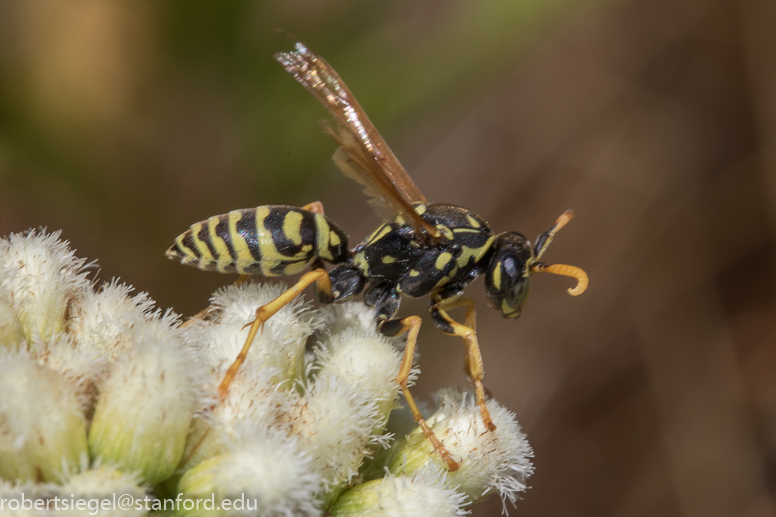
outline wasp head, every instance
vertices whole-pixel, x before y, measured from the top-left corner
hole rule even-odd
[[[494,252],[485,278],[487,294],[491,303],[505,318],[514,319],[519,317],[523,303],[529,292],[530,268],[534,258],[534,254],[530,242],[521,234],[514,232],[506,232],[497,236],[494,246]]]

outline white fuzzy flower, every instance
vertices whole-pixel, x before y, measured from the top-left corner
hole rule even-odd
[[[321,474],[327,490],[346,483],[357,474],[358,469],[370,447],[378,438],[372,435],[372,430],[384,420],[375,403],[364,393],[352,390],[338,377],[320,375],[307,392],[289,414],[293,433],[298,436],[302,445],[313,457],[315,471]]]
[[[143,507],[121,508],[113,505],[113,501],[128,496],[134,501],[147,497],[145,491],[140,487],[136,478],[130,474],[124,473],[110,466],[102,465],[70,477],[62,486],[54,485],[49,488],[51,493],[49,497],[56,496],[63,500],[72,501],[84,501],[85,508],[81,509],[73,508],[64,509],[62,504],[59,510],[51,511],[50,515],[74,516],[90,516],[111,517],[115,516],[142,517],[150,513]]]
[[[311,457],[303,452],[294,440],[279,432],[260,431],[243,440],[235,450],[220,455],[201,463],[188,471],[180,481],[179,488],[190,504],[199,501],[199,511],[195,510],[178,512],[187,515],[237,515],[263,517],[303,517],[320,515],[319,504],[315,497],[321,478],[312,468]],[[216,505],[223,507],[223,501],[229,501],[234,510],[204,511],[202,502],[215,496]]]
[[[398,373],[401,360],[401,353],[383,337],[374,333],[368,333],[353,327],[331,337],[327,345],[316,348],[317,360],[317,368],[321,375],[338,376],[351,390],[364,393],[377,404],[379,411],[386,420],[388,415],[397,405],[399,386],[395,379]]]
[[[494,492],[499,493],[504,503],[507,499],[514,505],[518,493],[526,490],[526,479],[534,472],[530,459],[533,453],[513,414],[491,399],[486,404],[497,430],[489,432],[483,424],[479,408],[471,391],[448,389],[438,391],[439,408],[427,421],[436,436],[457,461],[461,462],[460,468],[448,474],[447,479],[449,487],[455,487],[469,498],[470,502],[475,502]],[[392,450],[391,472],[409,474],[426,467],[430,461],[443,468],[445,464],[418,427]]]
[[[146,293],[140,293],[133,297],[128,296],[133,291],[133,287],[113,281],[109,283],[104,283],[98,292],[88,291],[70,307],[67,329],[74,338],[79,347],[106,356],[106,363],[122,350],[129,346],[129,330],[136,324],[148,319],[154,303]]]
[[[445,481],[445,475],[443,471],[432,469],[424,469],[410,476],[394,476],[389,474],[385,478],[374,480],[355,486],[342,494],[331,509],[331,517],[456,517],[468,514],[464,508],[465,496],[448,487]]]
[[[200,387],[204,378],[201,370],[189,349],[185,347],[176,330],[169,328],[173,318],[167,317],[133,326],[130,337],[132,344],[111,366],[108,377],[102,385],[89,434],[89,444],[92,455],[105,463],[118,465],[131,472],[138,472],[146,483],[155,484],[172,475],[182,456],[190,422],[200,402]]]
[[[278,376],[277,370],[264,368],[259,364],[249,363],[242,366],[235,377],[225,398],[219,401],[216,396],[211,399],[213,405],[194,421],[186,441],[186,449],[179,470],[184,472],[193,466],[211,457],[224,452],[230,443],[234,443],[238,436],[238,429],[248,427],[257,431],[270,428],[281,429],[288,426],[280,422],[280,417],[289,412],[300,398],[296,391],[285,389],[274,381]],[[214,386],[211,391],[215,392]]]
[[[12,234],[6,239],[0,239],[0,269],[7,273],[2,279],[11,294],[11,302],[24,330],[25,336],[29,342],[44,341],[65,330],[65,317],[68,304],[88,290],[90,284],[82,271],[85,261],[75,257],[73,252],[68,247],[68,241],[59,241],[60,231],[52,234],[36,233],[34,230],[23,234]]]
[[[283,285],[247,283],[240,286],[228,286],[217,291],[210,300],[214,310],[209,320],[196,321],[185,329],[187,339],[197,342],[204,347],[212,365],[220,372],[225,372],[235,359],[245,343],[250,329],[244,327],[254,321],[257,308],[273,300],[286,289]],[[300,296],[281,309],[266,322],[262,331],[256,336],[245,363],[258,362],[265,367],[277,368],[281,372],[279,380],[303,378],[304,369],[304,353],[306,341],[315,329],[321,326],[320,318]]]
[[[24,351],[0,351],[0,477],[19,482],[38,480],[56,481],[77,470],[83,457],[87,456],[86,424],[75,388],[58,373],[37,363]]]

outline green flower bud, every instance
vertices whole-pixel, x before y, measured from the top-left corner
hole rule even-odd
[[[275,432],[261,432],[252,434],[229,452],[207,460],[187,471],[180,481],[179,488],[185,500],[178,512],[179,515],[196,516],[258,515],[264,517],[280,517],[292,516],[304,517],[321,515],[315,495],[320,483],[320,477],[312,472],[310,457],[302,453],[296,442],[283,434]]]
[[[412,476],[390,476],[357,485],[343,493],[332,507],[330,513],[331,517],[453,517],[468,514],[463,508],[466,497],[446,486],[443,473],[424,470]]]
[[[486,403],[497,430],[489,432],[483,424],[479,408],[472,392],[449,389],[438,392],[438,410],[426,421],[435,435],[456,460],[460,462],[460,468],[447,474],[447,485],[466,495],[470,502],[477,502],[493,492],[499,492],[503,500],[509,500],[513,505],[519,493],[526,489],[526,479],[534,472],[530,459],[533,453],[513,414],[492,399]],[[393,473],[408,475],[432,465],[440,469],[445,468],[445,463],[418,427],[393,447],[388,469]]]
[[[171,317],[136,325],[132,330],[132,346],[112,364],[108,377],[102,385],[89,435],[90,452],[105,463],[119,466],[126,471],[139,473],[145,483],[156,484],[171,476],[181,459],[191,419],[199,404],[198,386],[201,382],[199,368],[174,331],[169,328]]]

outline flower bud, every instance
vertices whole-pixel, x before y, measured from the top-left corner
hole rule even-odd
[[[237,428],[249,427],[257,431],[273,428],[280,429],[288,426],[279,423],[279,418],[290,410],[300,396],[293,390],[284,390],[272,380],[278,377],[276,369],[262,368],[260,364],[251,363],[242,365],[223,400],[214,399],[214,406],[208,409],[201,418],[196,418],[192,423],[186,442],[186,449],[179,470],[184,472],[193,466],[209,458],[226,451],[227,446],[237,438]]]
[[[360,465],[370,448],[380,437],[372,435],[373,429],[380,424],[383,418],[377,409],[377,405],[364,393],[351,390],[341,379],[331,376],[319,376],[304,396],[288,415],[294,434],[299,437],[300,444],[313,458],[313,464],[315,471],[321,474],[326,491],[330,491],[335,487],[345,484],[356,474]]]
[[[331,509],[330,517],[456,517],[468,513],[463,508],[466,497],[446,486],[443,472],[425,469],[411,476],[388,476],[357,485],[341,495]]]
[[[55,371],[38,364],[23,351],[16,352],[0,351],[0,477],[14,482],[43,481],[55,482],[78,470],[81,460],[87,456],[86,425],[74,387]]]
[[[73,251],[68,248],[68,243],[59,240],[60,231],[52,234],[36,233],[34,230],[24,234],[12,234],[6,239],[0,239],[0,270],[4,270],[7,274],[3,280],[11,295],[12,304],[22,326],[26,338],[30,343],[44,341],[65,330],[65,317],[68,304],[89,288],[89,283],[85,274],[81,273],[85,261],[75,257]]]
[[[135,326],[131,333],[132,346],[111,365],[108,378],[104,381],[96,407],[89,435],[90,451],[94,457],[101,458],[104,463],[119,466],[126,471],[139,473],[145,483],[155,484],[171,476],[181,459],[190,423],[199,402],[200,369],[175,332],[169,328],[171,318],[167,317]]]
[[[186,516],[205,515],[211,516],[242,515],[259,515],[263,517],[312,516],[321,515],[315,495],[320,483],[320,477],[311,469],[311,456],[304,454],[294,440],[278,432],[259,432],[251,435],[228,452],[205,461],[187,471],[180,481],[179,488],[185,499],[178,513]],[[215,509],[204,504],[215,499]],[[231,506],[230,511],[224,508],[225,501]]]
[[[186,338],[203,346],[211,364],[223,373],[231,365],[246,342],[249,330],[246,326],[254,321],[257,309],[273,300],[285,290],[285,285],[247,283],[239,286],[233,285],[218,290],[211,299],[212,312],[207,320],[198,320],[185,328]],[[311,306],[298,296],[270,318],[256,336],[245,363],[257,362],[266,368],[276,368],[280,374],[276,381],[300,379],[304,377],[304,355],[306,340],[322,324],[317,314],[309,310]]]
[[[513,505],[518,493],[526,490],[526,479],[534,472],[530,460],[533,453],[513,414],[491,399],[486,404],[497,430],[489,432],[484,425],[473,392],[447,389],[438,391],[438,409],[426,422],[447,450],[460,464],[460,468],[447,474],[447,485],[466,495],[470,502],[475,502],[494,492],[498,492],[503,500],[509,500]],[[427,467],[430,462],[443,469],[446,465],[420,429],[416,429],[392,448],[389,466],[390,471],[407,475]]]
[[[114,281],[103,284],[98,292],[88,291],[72,305],[69,311],[68,331],[73,337],[79,348],[86,349],[102,355],[109,361],[119,352],[130,346],[129,331],[134,324],[140,324],[148,318],[154,303],[145,292],[130,298],[131,287]]]
[[[147,497],[145,491],[138,485],[138,481],[134,476],[127,474],[108,466],[103,465],[70,477],[62,486],[55,486],[51,487],[52,494],[60,498],[59,509],[52,513],[58,516],[73,517],[81,516],[120,517],[145,517],[149,512],[144,503],[139,506],[135,504],[125,506],[113,503],[120,500],[126,503],[130,502],[134,503]],[[73,508],[73,501],[77,505],[80,500],[85,506],[81,509]],[[64,509],[65,502],[69,508]]]
[[[396,380],[401,359],[400,352],[384,338],[374,333],[367,333],[354,327],[330,337],[327,345],[318,347],[316,351],[317,357],[317,368],[321,375],[333,376],[342,380],[351,390],[363,393],[377,404],[378,410],[385,420],[389,414],[397,405],[399,386]]]

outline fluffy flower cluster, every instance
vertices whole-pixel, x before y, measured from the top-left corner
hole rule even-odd
[[[513,504],[531,472],[531,451],[513,415],[494,401],[487,403],[498,430],[487,432],[469,391],[448,390],[438,393],[438,408],[427,421],[462,467],[450,473],[418,428],[407,427],[395,379],[401,358],[400,345],[375,333],[370,309],[359,302],[315,309],[299,298],[279,311],[265,325],[225,395],[220,396],[217,387],[243,345],[257,308],[281,294],[283,286],[249,283],[222,288],[212,296],[209,309],[184,322],[171,312],[158,311],[146,293],[132,295],[131,287],[114,282],[97,286],[86,277],[84,260],[76,258],[58,233],[31,232],[0,239],[0,499],[24,495],[40,500],[81,497],[111,500],[114,494],[150,498],[152,514],[167,500],[198,502],[216,500],[216,508],[180,503],[172,510],[178,514],[281,516],[395,516],[451,516],[467,514],[469,506],[494,492]],[[129,512],[101,505],[99,515],[148,515],[148,506]],[[232,510],[221,502],[244,499],[248,506]],[[0,515],[18,515],[13,508],[0,508]],[[73,515],[95,514],[89,509],[69,511]]]

